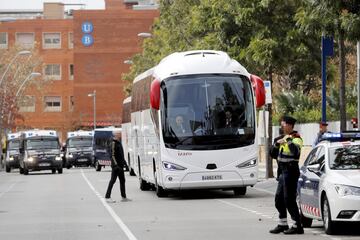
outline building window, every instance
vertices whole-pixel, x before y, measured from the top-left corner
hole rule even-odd
[[[69,111],[71,111],[71,113],[74,109],[74,103],[75,105],[74,100],[74,96],[70,96],[69,99]]]
[[[0,32],[0,48],[8,48],[8,34],[5,32]]]
[[[61,112],[61,97],[59,96],[45,96],[44,99],[44,111],[47,112]]]
[[[71,64],[69,66],[69,80],[73,80],[74,78],[74,66],[75,65]]]
[[[69,32],[68,39],[68,43],[69,49],[72,49],[74,47],[73,36],[73,32]]]
[[[34,38],[35,40],[34,33],[16,33],[16,44],[20,45],[25,48],[33,48],[34,44]]]
[[[25,96],[19,101],[19,112],[35,112],[35,96],[27,96],[29,95]]]
[[[43,48],[46,49],[57,49],[61,48],[61,33],[43,33]]]
[[[59,64],[46,64],[44,70],[44,74],[47,79],[54,80],[61,80],[61,65]]]

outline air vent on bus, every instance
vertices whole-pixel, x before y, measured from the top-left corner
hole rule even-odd
[[[207,164],[206,169],[212,170],[217,168],[216,164]]]
[[[199,55],[203,55],[204,58],[205,56],[206,55],[218,55],[218,53],[212,52],[194,52],[192,53],[186,54],[185,56]]]

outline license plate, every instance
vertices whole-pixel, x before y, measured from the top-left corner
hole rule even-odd
[[[204,181],[211,180],[221,180],[222,179],[222,175],[210,175],[206,176],[202,176],[202,180]]]
[[[45,166],[50,166],[50,163],[39,163],[39,166],[42,166],[40,167]]]
[[[88,161],[88,159],[78,159],[78,162],[84,162]]]

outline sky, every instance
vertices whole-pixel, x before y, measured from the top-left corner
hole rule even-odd
[[[0,0],[0,8],[1,10],[5,9],[9,10],[18,9],[43,9],[43,3],[46,2],[61,2],[66,4],[67,3],[77,3],[86,4],[85,9],[104,9],[104,0]],[[72,6],[73,9],[78,9],[74,6]]]

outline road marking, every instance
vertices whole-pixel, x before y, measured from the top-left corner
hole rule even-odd
[[[14,183],[8,187],[8,189],[1,193],[0,194],[0,198],[6,193],[11,190],[14,186],[15,185],[18,183],[16,182]]]
[[[275,193],[264,189],[256,188],[258,187],[254,187],[252,188],[258,191],[270,194],[274,196],[275,194]]]
[[[83,169],[81,169],[81,173],[83,177],[91,189],[99,199],[103,205],[109,213],[113,218],[118,225],[123,231],[125,233],[129,240],[137,240],[137,239],[132,233],[129,229],[124,223],[121,219],[109,205],[96,189],[94,187],[85,175]]]

